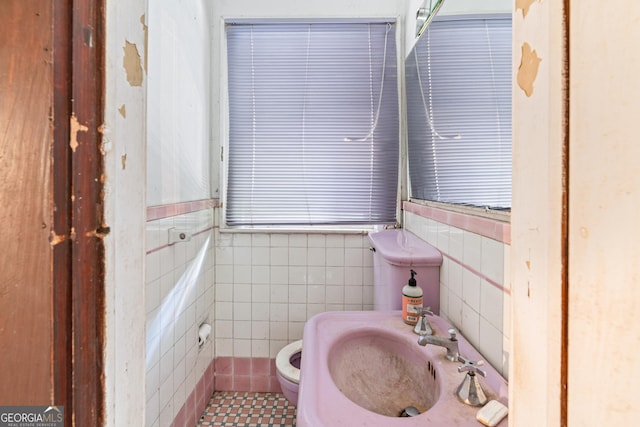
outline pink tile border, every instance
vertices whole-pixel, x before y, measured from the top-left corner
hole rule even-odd
[[[471,272],[499,290],[506,294],[511,295],[510,289],[506,287],[501,284],[496,282],[482,273],[476,270],[468,265],[444,252],[443,256],[463,267],[465,269]]]
[[[146,213],[147,215],[147,221],[151,221],[180,215],[207,209],[215,208],[219,206],[219,199],[206,199],[202,200],[185,202],[163,205],[147,207]]]
[[[259,392],[281,392],[281,388],[276,376],[275,359],[266,358],[218,357],[216,360],[215,383],[214,385],[215,391],[236,391]]]
[[[205,409],[214,391],[214,382],[215,360],[212,360],[193,390],[191,392],[171,424],[171,427],[192,427],[196,425],[200,416]]]
[[[411,202],[405,201],[403,204],[403,209],[408,212],[471,232],[484,236],[509,245],[511,244],[511,228],[510,223],[447,210],[426,206]]]

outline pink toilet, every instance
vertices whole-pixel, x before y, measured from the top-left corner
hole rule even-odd
[[[302,339],[289,344],[281,349],[278,353],[276,359],[276,376],[280,384],[283,393],[289,402],[296,405],[298,398],[298,390],[300,378],[300,371],[302,352]]]
[[[417,280],[424,293],[424,306],[430,306],[434,314],[439,314],[440,299],[439,294],[439,273],[442,260],[442,254],[435,248],[408,231],[395,229],[390,229],[368,234],[369,239],[372,245],[371,249],[374,253],[374,310],[379,311],[401,310],[401,291],[410,276],[410,268],[417,272]],[[287,345],[276,355],[276,376],[280,383],[284,395],[292,404],[297,405],[303,340],[298,340]]]
[[[372,246],[374,266],[374,310],[379,311],[401,310],[402,306],[402,289],[410,277],[410,269],[416,271],[417,284],[423,289],[423,307],[430,307],[434,314],[439,315],[440,299],[440,267],[442,263],[442,255],[435,247],[420,239],[411,232],[401,229],[390,229],[368,234],[368,238]]]

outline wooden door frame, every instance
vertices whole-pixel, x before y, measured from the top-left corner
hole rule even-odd
[[[105,78],[105,0],[62,0],[53,2],[53,93],[52,195],[53,199],[52,268],[54,324],[53,337],[53,358],[54,404],[65,406],[65,426],[101,426],[105,421],[104,349],[105,345],[105,255],[103,238],[109,231],[103,220],[104,211],[103,202],[104,165],[101,150]]]

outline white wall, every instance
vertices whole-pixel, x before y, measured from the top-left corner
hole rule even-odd
[[[105,218],[112,231],[105,237],[105,260],[106,276],[105,303],[106,307],[105,400],[106,425],[111,427],[144,425],[145,389],[145,359],[144,334],[145,330],[144,303],[144,273],[145,163],[145,120],[146,78],[142,66],[145,50],[145,30],[141,20],[146,21],[146,0],[136,0],[123,2],[107,0],[106,5],[106,92],[103,143],[105,166]],[[129,50],[129,62],[124,66],[126,42],[133,45],[139,54]],[[133,84],[127,79],[128,72],[140,71]],[[124,118],[117,110],[124,105],[128,114]]]
[[[152,206],[211,198],[210,159],[210,134],[211,124],[210,103],[210,60],[209,29],[210,3],[202,0],[185,0],[179,1],[155,0],[149,2],[148,72],[147,139],[147,205]]]

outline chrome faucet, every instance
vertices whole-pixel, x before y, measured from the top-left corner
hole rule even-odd
[[[466,372],[463,382],[459,386],[456,391],[458,398],[464,403],[471,406],[482,406],[487,403],[488,399],[478,379],[478,376],[486,377],[486,372],[479,367],[485,362],[481,361],[472,361],[460,356],[459,361],[464,364],[458,367],[458,372]]]
[[[434,316],[434,315],[429,306],[425,308],[421,307],[416,309],[416,313],[419,317],[419,318],[414,328],[414,333],[421,335],[433,335],[433,331],[431,326],[429,322],[426,318],[427,315]]]
[[[426,344],[430,344],[446,348],[446,353],[445,358],[450,361],[454,362],[458,362],[460,357],[458,345],[458,341],[456,337],[456,333],[455,329],[448,329],[449,336],[448,338],[431,335],[421,335],[418,339],[418,345],[425,346]]]

